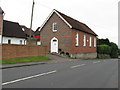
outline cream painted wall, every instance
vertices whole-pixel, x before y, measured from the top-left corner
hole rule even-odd
[[[9,37],[5,37],[3,36],[2,44],[3,43],[4,44],[8,44],[8,40],[11,40],[11,44],[20,44],[18,45],[22,44],[20,45],[26,45],[26,39],[21,38]],[[0,42],[1,40],[1,34],[0,36]],[[23,43],[20,43],[20,39],[22,42]]]

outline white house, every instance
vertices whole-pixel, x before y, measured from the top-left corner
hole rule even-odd
[[[23,31],[21,27],[18,23],[5,20],[3,20],[3,27],[2,38],[0,34],[1,39],[0,39],[3,45],[4,44],[13,44],[26,45],[26,38],[27,38],[25,33]]]

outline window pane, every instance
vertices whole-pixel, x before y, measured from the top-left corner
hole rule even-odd
[[[91,48],[92,44],[92,37],[90,37],[89,45]]]
[[[53,32],[57,31],[57,23],[53,23],[52,30],[53,28]]]
[[[77,32],[76,35],[76,40],[75,38],[76,42],[76,46],[80,45],[79,44],[79,36]]]
[[[96,38],[94,38],[94,47],[96,47]]]
[[[9,44],[11,44],[11,40],[9,38],[8,43]]]
[[[84,35],[83,42],[83,46],[86,46],[86,35]]]

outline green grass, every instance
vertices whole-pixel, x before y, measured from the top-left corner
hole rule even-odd
[[[29,57],[19,57],[15,58],[5,59],[0,60],[0,63],[5,64],[17,63],[28,62],[41,61],[46,61],[51,60],[49,57],[45,56],[33,56]]]

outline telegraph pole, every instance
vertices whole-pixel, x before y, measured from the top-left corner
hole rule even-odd
[[[31,17],[30,30],[29,40],[29,44],[31,44],[31,35],[32,25],[33,17],[34,5],[35,4],[34,0],[33,0],[32,9]]]

